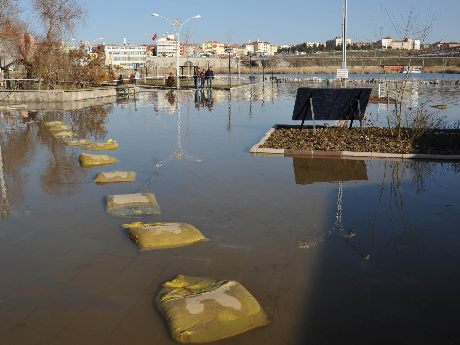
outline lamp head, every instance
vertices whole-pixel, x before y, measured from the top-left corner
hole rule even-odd
[[[157,13],[152,13],[152,16],[156,17],[160,17],[161,16]]]
[[[201,15],[197,15],[191,18],[195,19],[199,19],[203,17]]]

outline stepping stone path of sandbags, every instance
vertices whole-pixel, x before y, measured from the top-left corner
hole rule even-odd
[[[156,298],[156,305],[167,321],[171,336],[178,343],[205,343],[235,336],[256,328],[268,325],[270,321],[262,308],[254,297],[242,285],[235,281],[218,281],[210,279],[180,275],[171,281],[164,283]],[[169,222],[162,222],[147,224],[139,222],[123,224],[123,228],[128,229],[129,238],[135,243],[141,251],[152,250],[162,250],[193,245],[209,240],[196,228],[189,224]],[[106,197],[106,213],[116,217],[129,217],[147,215],[160,215],[161,209],[153,193],[137,193],[122,195],[110,195]],[[55,138],[64,139],[67,146],[79,147],[83,150],[94,151],[116,150],[119,146],[117,141],[110,139],[105,143],[94,143],[87,139],[71,139],[76,136],[70,127],[60,120],[44,123]],[[136,181],[136,173],[132,171],[99,172],[94,182],[98,184],[132,182]],[[115,157],[108,155],[98,155],[81,153],[79,159],[81,167],[88,168],[102,166],[119,162]]]

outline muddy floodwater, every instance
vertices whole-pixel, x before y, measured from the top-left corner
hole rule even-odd
[[[0,113],[1,164],[0,169],[1,205],[0,234],[0,345],[174,344],[153,301],[162,284],[180,274],[239,281],[254,295],[271,319],[271,325],[217,343],[222,344],[278,345],[303,344],[460,344],[460,272],[460,163],[451,162],[401,162],[372,160],[298,159],[279,157],[252,156],[247,152],[276,123],[290,124],[297,84],[265,84],[228,92],[158,91],[140,93],[135,101],[74,105],[68,109],[14,110]],[[196,226],[210,241],[178,249],[140,252],[120,225],[137,219],[111,217],[104,208],[107,194],[154,193],[163,213],[139,218],[145,222],[184,222]],[[98,168],[81,168],[77,160],[82,149],[66,146],[45,128],[44,121],[63,120],[79,137],[102,141],[111,138],[119,142],[119,149],[102,153],[115,156],[120,163]],[[421,103],[450,105],[439,113],[453,125],[460,120],[460,91],[458,86],[421,85],[412,95],[413,106]],[[93,181],[98,171],[131,170],[137,173],[136,183],[96,185]],[[371,104],[367,115],[385,118],[388,108]]]

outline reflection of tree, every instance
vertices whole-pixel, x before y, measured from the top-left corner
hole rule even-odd
[[[49,111],[43,112],[42,117],[43,121],[38,124],[38,135],[42,143],[49,144],[55,140],[50,134],[49,129],[44,124],[44,122],[53,121],[62,121],[72,127],[72,131],[80,138],[87,138],[94,137],[95,140],[103,139],[107,134],[106,124],[107,120],[107,115],[113,110],[113,105],[98,105],[78,110],[70,111]]]
[[[75,192],[78,186],[85,175],[85,172],[79,167],[77,154],[73,152],[67,152],[62,142],[54,142],[51,146],[51,156],[47,163],[45,171],[41,178],[41,183],[44,191],[49,194],[53,195],[60,194],[69,194]]]
[[[0,185],[1,195],[0,206],[1,218],[4,219],[7,217],[9,209],[9,204],[7,194],[6,184],[4,172],[3,167],[2,145],[1,139],[0,140]]]
[[[2,155],[0,164],[2,165],[0,175],[3,175],[0,182],[2,185],[2,200],[1,205],[2,217],[7,217],[9,210],[9,206],[12,201],[23,198],[24,177],[21,173],[21,169],[31,161],[36,149],[36,141],[35,132],[32,126],[14,126],[7,132],[0,131],[0,144],[3,155]]]
[[[107,115],[112,111],[113,105],[99,105],[83,109],[69,112],[69,116],[70,124],[77,135],[81,138],[85,138],[91,136],[93,136],[96,140],[104,138],[107,134],[106,123],[107,119]]]

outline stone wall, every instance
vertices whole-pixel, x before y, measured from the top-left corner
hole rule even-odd
[[[43,90],[39,91],[35,90],[31,91],[27,90],[0,90],[0,103],[16,104],[39,103],[69,102],[108,97],[116,97],[116,89],[113,87],[105,87],[103,88],[96,88],[76,90]]]
[[[206,68],[210,66],[215,70],[220,70],[227,69],[229,60],[226,58],[180,58],[180,66],[187,65],[187,62],[191,62],[192,66],[196,66],[200,68]],[[176,64],[176,58],[172,57],[150,57],[147,62],[148,66],[149,74],[156,73],[158,68],[158,73],[161,74],[172,72],[175,74]],[[231,67],[234,70],[238,68],[238,62],[239,64],[238,59],[233,58],[230,59]],[[185,74],[189,74],[187,68],[183,70]]]

